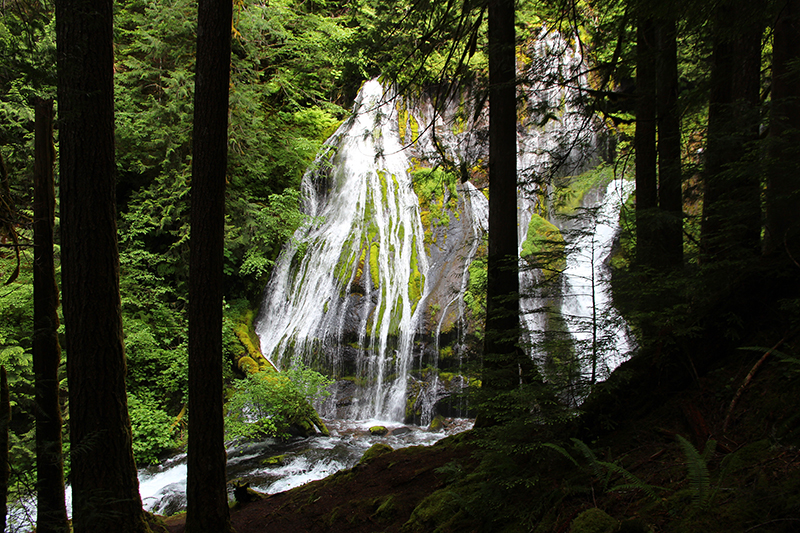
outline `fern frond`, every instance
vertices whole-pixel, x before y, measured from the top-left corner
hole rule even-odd
[[[643,492],[654,501],[658,503],[663,502],[656,492],[656,490],[664,490],[663,488],[645,483],[638,477],[616,463],[611,463],[603,462],[602,464],[610,471],[620,475],[629,482],[617,485],[608,489],[610,491],[633,490],[639,490]]]
[[[692,489],[692,505],[698,507],[704,507],[709,503],[711,494],[710,489],[710,477],[707,465],[707,461],[689,441],[680,435],[676,435],[678,441],[686,458],[687,464],[687,471],[691,489]]]
[[[542,446],[554,450],[568,459],[576,466],[579,466],[578,462],[562,447],[556,444],[547,442],[549,443],[543,443]]]
[[[599,461],[593,451],[582,441],[576,438],[571,438],[574,445],[584,456],[590,464],[593,473],[597,478],[602,478],[602,470]]]

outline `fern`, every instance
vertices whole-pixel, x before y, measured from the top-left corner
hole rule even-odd
[[[640,490],[654,501],[660,503],[662,500],[656,492],[656,490],[663,490],[663,488],[645,483],[638,477],[616,463],[602,462],[601,464],[607,468],[611,472],[617,473],[629,482],[617,485],[608,489],[609,492],[613,491],[632,490]]]
[[[600,462],[592,450],[582,441],[576,438],[571,439],[575,446],[584,456],[588,460],[594,475],[598,478],[602,478],[602,470]],[[607,480],[604,484],[604,489],[607,485]]]
[[[607,492],[629,490],[640,490],[657,503],[663,502],[656,491],[664,488],[648,484],[621,466],[613,462],[599,460],[593,451],[581,440],[573,437],[572,441],[576,449],[584,456],[588,463],[587,473],[602,482],[602,491]],[[570,460],[576,466],[581,467],[574,457],[561,446],[551,443],[546,443],[542,445],[553,450]],[[613,475],[619,475],[628,482],[609,487]]]
[[[543,443],[543,447],[549,448],[557,452],[566,458],[570,461],[577,467],[579,467],[578,462],[562,447],[556,444],[552,443]]]
[[[696,508],[706,508],[710,503],[714,493],[711,489],[711,485],[710,476],[707,463],[716,446],[716,441],[710,440],[707,442],[702,454],[686,439],[680,435],[676,435],[678,441],[686,458],[687,470],[689,480],[692,491],[692,506]]]

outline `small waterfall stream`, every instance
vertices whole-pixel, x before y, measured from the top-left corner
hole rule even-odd
[[[630,338],[627,326],[612,304],[609,296],[610,284],[610,272],[609,262],[615,239],[619,230],[618,220],[621,207],[633,191],[634,182],[617,179],[609,183],[605,189],[592,190],[583,201],[586,216],[579,221],[573,233],[577,236],[569,246],[563,280],[563,294],[562,315],[575,342],[577,352],[585,354],[582,374],[591,383],[605,379],[611,371],[628,357],[634,345]]]

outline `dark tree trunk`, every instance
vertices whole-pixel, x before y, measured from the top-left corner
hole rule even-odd
[[[636,259],[638,264],[644,267],[654,267],[656,263],[656,251],[658,234],[655,230],[655,221],[658,205],[658,194],[656,164],[657,159],[656,144],[656,72],[655,63],[656,39],[654,23],[650,17],[640,12],[638,17],[636,57],[636,102],[635,106],[636,124],[634,143],[636,158],[635,166],[636,182],[636,204],[635,208],[636,230]]]
[[[486,335],[482,387],[491,394],[495,391],[508,391],[519,384],[520,360],[519,335],[520,331],[517,226],[516,107],[515,34],[514,0],[492,0],[488,7],[489,103],[489,221]]]
[[[676,24],[674,16],[657,20],[657,38],[658,52],[656,64],[657,97],[658,153],[658,201],[659,205],[658,244],[658,264],[664,267],[680,267],[683,262],[683,231],[682,227],[683,211],[681,161],[680,114],[678,107],[678,64],[677,57]]]
[[[701,235],[702,256],[705,262],[745,259],[756,255],[760,250],[761,216],[759,174],[755,159],[747,154],[753,150],[752,144],[758,137],[758,117],[762,25],[763,7],[748,0],[730,0],[719,5],[715,16],[708,126]]]
[[[767,163],[766,224],[764,250],[767,255],[788,251],[796,260],[800,259],[800,218],[800,185],[797,178],[800,173],[800,0],[786,0],[777,20],[774,33],[772,76],[772,104],[770,116],[769,145]]]
[[[33,363],[35,379],[37,484],[37,533],[69,532],[64,495],[63,463],[61,434],[62,420],[59,399],[59,386],[58,371],[61,353],[57,332],[59,322],[57,312],[59,297],[55,276],[53,248],[55,205],[55,194],[53,170],[55,161],[53,141],[53,102],[49,101],[36,101],[35,110],[34,219],[34,312]]]
[[[226,455],[224,443],[222,377],[222,307],[224,215],[227,150],[227,125],[232,3],[224,0],[200,0],[198,10],[197,56],[194,115],[191,209],[189,308],[189,417],[187,508],[187,532],[196,533],[231,531],[226,484]]]
[[[9,427],[11,419],[10,397],[6,370],[5,366],[0,366],[0,531],[5,531],[7,513],[8,509],[7,504],[9,476],[10,472],[9,455]]]
[[[56,5],[58,68],[61,240],[63,310],[66,328],[67,369],[69,388],[73,525],[75,532],[137,532],[149,530],[144,520],[131,444],[131,431],[125,386],[126,368],[120,305],[115,193],[113,66],[113,2],[109,0],[57,0]]]

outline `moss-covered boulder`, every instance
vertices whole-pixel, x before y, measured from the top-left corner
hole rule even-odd
[[[388,453],[394,451],[392,447],[386,444],[380,443],[376,443],[369,448],[363,455],[358,464],[364,464],[369,461],[375,458]]]
[[[612,533],[617,530],[619,523],[618,521],[599,508],[590,508],[578,515],[571,524],[570,533]]]
[[[369,431],[371,435],[376,436],[383,436],[387,434],[388,433],[388,429],[384,426],[374,426],[369,428]]]
[[[440,415],[436,415],[431,422],[428,427],[428,431],[435,432],[441,431],[445,429],[444,418]]]
[[[266,466],[282,466],[288,463],[288,458],[287,454],[281,454],[279,455],[272,456],[262,460],[261,463]]]

